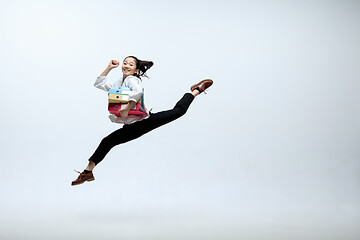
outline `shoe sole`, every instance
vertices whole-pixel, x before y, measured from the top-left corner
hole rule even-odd
[[[201,86],[201,84],[202,84],[206,81],[211,81],[211,85],[210,86],[213,84],[213,80],[211,79],[205,79],[203,80],[199,83],[192,85],[190,89],[192,90],[190,91],[194,91],[196,86],[198,85]]]
[[[73,183],[70,185],[74,186],[82,184],[87,181],[90,181],[88,182],[96,180],[94,179],[96,178],[91,178],[86,180],[85,180],[82,182],[77,183],[73,184]]]

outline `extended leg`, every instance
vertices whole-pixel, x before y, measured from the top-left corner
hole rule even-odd
[[[185,114],[187,110],[194,98],[193,94],[187,93],[182,98],[175,106],[173,109],[157,113],[151,114],[149,118],[127,125],[125,125],[121,128],[115,131],[103,139],[94,153],[89,159],[90,162],[86,170],[92,170],[99,162],[103,160],[106,155],[114,146],[133,140],[158,127],[165,124],[170,122],[180,117]]]

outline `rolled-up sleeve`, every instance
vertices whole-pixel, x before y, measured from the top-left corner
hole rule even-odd
[[[108,82],[106,76],[98,76],[94,84],[95,87],[105,91],[109,91],[113,86],[113,84]]]
[[[129,87],[132,91],[129,95],[129,101],[133,101],[138,102],[142,96],[143,94],[143,89],[141,84],[141,80],[136,77],[129,77],[128,82]]]

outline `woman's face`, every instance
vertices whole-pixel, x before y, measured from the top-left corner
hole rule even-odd
[[[138,72],[138,69],[136,69],[136,62],[134,58],[130,57],[126,58],[125,58],[123,62],[122,69],[123,75],[125,76],[136,75],[134,74]]]

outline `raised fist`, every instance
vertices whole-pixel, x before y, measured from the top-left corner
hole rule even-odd
[[[111,60],[108,66],[108,67],[112,69],[113,68],[115,68],[119,66],[119,61],[115,60]]]

